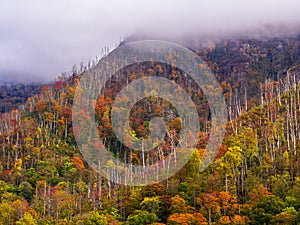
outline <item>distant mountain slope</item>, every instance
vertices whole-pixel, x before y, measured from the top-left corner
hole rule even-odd
[[[238,117],[243,110],[247,110],[256,105],[260,104],[261,87],[265,81],[277,81],[284,78],[287,74],[288,70],[300,64],[300,35],[291,34],[289,35],[278,35],[277,37],[243,38],[236,37],[230,38],[221,38],[191,37],[184,40],[176,40],[170,39],[170,41],[176,42],[190,49],[200,56],[208,65],[215,74],[223,89],[228,105],[239,105],[231,110],[231,118]],[[121,45],[130,42],[146,39],[152,39],[149,36],[138,35],[127,38]]]
[[[216,75],[219,81],[223,87],[225,92],[232,91],[231,100],[227,99],[229,105],[241,105],[237,110],[239,111],[232,111],[232,117],[240,116],[239,115],[242,110],[247,110],[256,105],[260,104],[261,86],[266,81],[278,81],[286,76],[289,69],[300,64],[300,39],[297,37],[281,37],[279,38],[253,39],[225,40],[214,42],[209,42],[203,45],[195,46],[193,44],[191,48],[205,60]]]
[[[17,109],[19,105],[24,104],[27,100],[30,97],[36,95],[40,93],[44,85],[42,84],[27,84],[11,82],[4,82],[0,84],[0,113],[8,112],[14,109]]]

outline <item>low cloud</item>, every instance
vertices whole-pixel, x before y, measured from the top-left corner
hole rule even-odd
[[[300,16],[299,12],[300,2],[296,0],[275,1],[271,0],[254,0],[250,1],[232,0],[153,0],[149,1],[137,0],[113,0],[109,1],[99,0],[85,1],[81,0],[49,1],[29,0],[25,1],[19,0],[3,0],[1,5],[0,12],[0,80],[9,77],[13,80],[32,81],[40,81],[51,80],[57,77],[61,72],[70,70],[72,66],[101,55],[102,48],[106,45],[112,48],[124,37],[134,33],[141,33],[162,38],[172,38],[176,39],[189,36],[206,35],[228,35],[246,33],[253,30],[257,32],[275,34],[282,31],[291,32],[297,30],[300,23]]]

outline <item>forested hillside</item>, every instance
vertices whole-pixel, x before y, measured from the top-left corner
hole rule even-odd
[[[0,83],[0,112],[3,113],[8,112],[14,109],[17,109],[19,105],[26,103],[28,97],[39,94],[41,90],[43,85],[41,84],[27,84],[10,82],[8,83]]]
[[[144,156],[140,153],[126,148],[119,143],[113,133],[109,115],[112,103],[118,91],[129,82],[144,76],[163,76],[173,80],[184,87],[198,105],[198,112],[202,112],[199,121],[201,125],[198,146],[189,162],[175,175],[166,181],[142,187],[124,186],[103,178],[98,172],[90,168],[81,155],[75,141],[72,123],[72,106],[76,88],[84,74],[71,76],[68,81],[59,81],[52,85],[44,86],[39,94],[30,97],[20,109],[0,114],[0,224],[6,225],[11,224],[89,224],[122,224],[133,225],[148,224],[189,225],[222,224],[300,224],[300,164],[299,160],[300,122],[297,117],[300,113],[299,59],[300,49],[298,38],[282,38],[265,40],[236,40],[213,43],[208,46],[193,46],[192,49],[204,59],[217,76],[223,89],[231,119],[227,124],[225,137],[220,150],[216,153],[214,162],[204,171],[199,172],[199,165],[206,151],[210,121],[207,101],[199,88],[185,85],[190,78],[182,78],[183,72],[170,66],[149,62],[142,65],[140,69],[129,67],[110,80],[104,93],[99,96],[95,114],[99,127],[99,133],[112,153],[123,158],[133,165],[143,165],[155,156],[163,157],[170,151],[177,151],[176,147],[177,135],[180,129],[180,123],[175,112],[169,104],[160,99],[149,99],[148,103],[143,101],[136,105],[130,118],[132,126],[136,132],[136,137],[146,136],[149,132],[148,118],[157,115],[165,117],[169,135],[166,141],[171,144],[163,146],[158,154]],[[108,162],[107,171],[116,166]]]

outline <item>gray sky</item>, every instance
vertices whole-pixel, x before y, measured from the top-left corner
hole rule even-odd
[[[237,31],[263,27],[266,24],[282,26],[287,25],[292,27],[300,24],[300,0],[205,0],[94,0],[0,0],[0,80],[8,76],[12,79],[18,79],[24,81],[36,81],[51,80],[55,78],[63,71],[69,71],[73,65],[93,59],[101,54],[101,49],[106,45],[113,47],[119,42],[120,38],[141,30],[152,33],[178,37],[194,34],[211,33],[233,33]]]

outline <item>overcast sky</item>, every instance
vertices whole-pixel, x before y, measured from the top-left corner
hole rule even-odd
[[[73,65],[93,59],[101,54],[101,49],[106,45],[113,47],[121,38],[138,31],[146,31],[152,33],[179,37],[197,33],[233,33],[238,30],[252,29],[268,24],[281,26],[285,25],[293,27],[300,24],[300,0],[187,0],[65,0],[0,0],[0,80],[8,76],[13,80],[18,79],[24,81],[34,81],[53,80],[63,71],[69,71]]]

